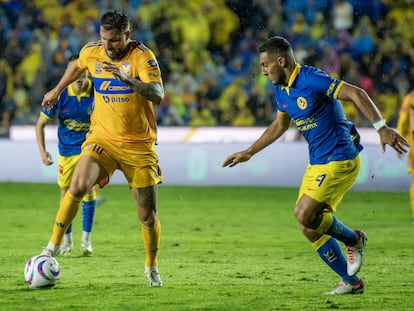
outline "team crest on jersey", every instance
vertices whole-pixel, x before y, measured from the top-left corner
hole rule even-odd
[[[101,74],[103,69],[103,64],[101,60],[97,60],[96,64],[95,65],[95,73],[97,74]]]
[[[123,62],[120,68],[120,72],[121,71],[129,76],[130,75],[130,71],[131,65],[130,67],[130,62],[125,62],[124,64]]]
[[[307,108],[307,102],[305,98],[303,97],[299,97],[297,100],[297,104],[300,109],[303,110]]]

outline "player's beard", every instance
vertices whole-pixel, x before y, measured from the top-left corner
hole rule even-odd
[[[105,51],[108,57],[113,61],[117,61],[123,58],[127,51],[128,50],[126,46],[125,48],[121,50],[122,49],[106,49]]]
[[[271,76],[273,77],[269,77],[272,79],[270,79],[273,85],[281,84],[283,85],[287,85],[286,76],[283,71],[281,72],[280,72],[276,75]]]

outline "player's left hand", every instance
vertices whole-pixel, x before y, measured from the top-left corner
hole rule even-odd
[[[129,77],[128,75],[120,70],[119,67],[112,63],[108,62],[103,62],[104,66],[103,69],[107,71],[112,73],[118,80],[122,81],[126,81]]]
[[[402,154],[407,152],[407,148],[405,147],[409,147],[408,141],[396,131],[391,128],[387,127],[385,128],[380,130],[379,132],[382,149],[383,152],[385,152],[386,146],[387,144],[391,146],[398,154]]]

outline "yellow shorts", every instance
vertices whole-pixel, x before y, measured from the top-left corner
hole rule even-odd
[[[336,212],[336,207],[341,201],[344,195],[354,184],[358,176],[360,168],[360,156],[357,156],[355,159],[342,161],[335,161],[327,164],[313,165],[308,164],[307,168],[302,180],[301,186],[299,191],[298,200],[305,194],[319,202],[323,202],[331,206],[332,210]]]
[[[81,156],[86,155],[90,155],[97,159],[101,166],[106,170],[107,177],[98,183],[102,187],[109,182],[110,177],[113,175],[114,171],[118,169],[122,171],[130,187],[135,188],[142,188],[158,184],[162,181],[162,174],[158,164],[158,157],[153,145],[145,150],[138,150],[122,147],[115,146],[106,140],[97,135],[89,134],[82,146]]]
[[[59,187],[69,187],[73,174],[75,168],[80,156],[78,153],[77,155],[69,156],[63,156],[59,155],[58,158],[58,183]]]

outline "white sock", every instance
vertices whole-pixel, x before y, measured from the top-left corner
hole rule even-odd
[[[91,239],[91,232],[89,232],[83,231],[82,234],[82,241],[90,241]]]
[[[69,234],[65,233],[63,239],[64,244],[72,244],[73,242],[72,238],[72,234],[70,232]]]
[[[56,245],[52,243],[49,241],[47,247],[47,249],[51,250],[54,254],[59,248],[59,245]]]

